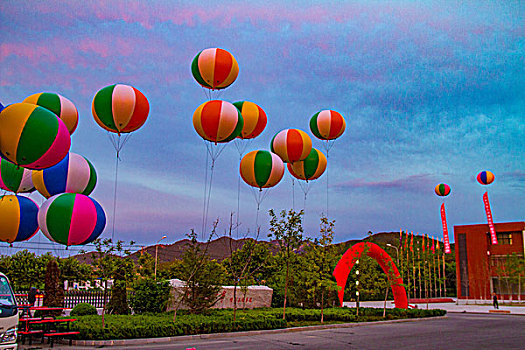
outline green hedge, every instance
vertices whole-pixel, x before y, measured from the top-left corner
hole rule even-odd
[[[71,324],[71,330],[76,330],[80,332],[79,339],[92,340],[125,339],[138,338],[161,337],[214,333],[285,328],[301,321],[319,321],[321,313],[319,309],[304,309],[287,308],[286,321],[282,320],[282,309],[278,308],[268,309],[245,310],[237,312],[236,322],[232,322],[232,310],[211,310],[203,315],[195,315],[179,312],[176,321],[173,323],[173,313],[166,313],[154,315],[105,315],[106,328],[102,328],[101,316],[83,316],[77,317],[78,321]],[[324,322],[358,322],[384,320],[382,308],[359,308],[359,317],[356,317],[356,308],[329,308],[324,311]],[[446,314],[445,310],[430,310],[414,309],[410,310],[398,309],[387,309],[386,319],[416,318],[438,316]]]

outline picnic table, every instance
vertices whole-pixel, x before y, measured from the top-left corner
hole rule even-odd
[[[80,333],[77,331],[70,331],[70,324],[78,319],[70,318],[57,319],[53,316],[45,316],[43,317],[21,317],[19,320],[19,333],[21,337],[23,345],[25,342],[25,338],[29,337],[29,343],[31,346],[33,337],[40,337],[42,344],[47,336],[48,342],[52,348],[53,347],[55,338],[65,338],[69,339],[69,345],[72,345],[72,338]],[[53,311],[64,308],[38,307],[37,309],[45,311]],[[65,325],[65,329],[59,327],[59,325]]]

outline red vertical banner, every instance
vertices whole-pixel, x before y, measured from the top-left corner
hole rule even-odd
[[[447,224],[446,218],[445,207],[444,203],[442,203],[441,208],[441,214],[443,231],[444,245],[444,252],[448,254],[449,253],[451,253],[450,245],[449,240]]]
[[[491,240],[491,244],[496,245],[498,245],[496,232],[494,227],[492,215],[489,201],[488,194],[486,191],[483,195],[483,200],[488,223],[490,232]]]

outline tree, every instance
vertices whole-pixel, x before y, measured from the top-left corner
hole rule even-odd
[[[291,208],[287,213],[286,210],[282,210],[278,218],[273,209],[268,212],[271,218],[270,223],[270,232],[267,237],[277,240],[280,249],[280,253],[284,259],[286,267],[285,286],[283,306],[283,320],[286,316],[286,306],[290,272],[290,268],[291,262],[295,255],[295,250],[301,246],[303,242],[303,238],[302,215],[304,214],[303,210],[296,212]]]
[[[61,273],[61,277],[62,281],[78,281],[76,282],[92,280],[93,275],[93,266],[85,263],[80,263],[76,258],[72,257],[68,257],[57,260]]]
[[[315,239],[312,251],[313,256],[308,265],[312,267],[314,271],[313,280],[314,278],[313,291],[316,295],[319,291],[321,294],[321,299],[320,303],[321,307],[321,323],[324,323],[324,316],[325,296],[330,292],[337,291],[338,286],[334,279],[332,274],[334,267],[337,262],[337,256],[332,245],[334,234],[333,232],[335,221],[330,221],[324,216],[322,216],[320,226],[320,237]]]
[[[64,291],[63,286],[61,282],[60,275],[60,271],[56,259],[50,259],[47,265],[45,281],[45,292],[44,296],[43,305],[49,307],[64,307]],[[59,315],[61,312],[57,312]]]
[[[240,249],[234,250],[232,243],[233,241],[232,235],[233,227],[233,212],[230,217],[229,231],[226,232],[229,252],[229,258],[224,259],[223,264],[234,287],[233,292],[234,305],[233,310],[233,321],[236,322],[237,304],[237,289],[239,285],[246,294],[249,283],[253,281],[253,277],[257,272],[263,268],[270,254],[268,249],[263,246],[258,244],[259,230],[257,232],[255,239],[248,239],[244,237],[245,242]]]
[[[124,248],[123,241],[119,240],[114,245],[111,239],[98,239],[93,242],[96,249],[94,257],[95,274],[104,282],[104,305],[102,315],[102,326],[105,327],[105,314],[107,307],[106,303],[107,285],[107,280],[112,279],[118,285],[112,294],[110,302],[111,307],[111,311],[127,313],[127,288],[126,290],[127,281],[132,281],[134,262],[129,258],[130,250]],[[131,240],[130,247],[135,243]]]
[[[185,285],[179,295],[175,310],[175,318],[178,309],[182,303],[186,304],[192,313],[200,313],[216,304],[221,298],[220,291],[225,271],[221,265],[214,260],[210,260],[207,253],[209,244],[216,231],[218,220],[214,224],[212,232],[203,250],[197,239],[197,233],[193,230],[188,234],[189,242],[186,246],[186,250],[183,254],[181,268],[181,279],[185,281]]]
[[[11,256],[2,256],[0,259],[0,268],[8,277],[13,285],[14,289],[18,291],[28,290],[31,287],[36,287],[40,289],[44,288],[44,283],[48,261],[54,258],[50,253],[45,254],[37,257],[34,253],[27,250],[23,250],[17,252]]]
[[[137,273],[142,277],[145,278],[154,276],[155,259],[147,252],[143,252],[138,259]]]

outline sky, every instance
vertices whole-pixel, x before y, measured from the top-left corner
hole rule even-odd
[[[322,150],[322,143],[308,130],[311,116],[322,109],[333,109],[345,116],[346,130],[330,151],[327,172],[312,184],[306,199],[300,185],[287,172],[280,183],[269,191],[259,210],[248,184],[239,181],[239,153],[234,145],[229,143],[215,163],[205,232],[218,219],[217,234],[226,233],[231,212],[236,214],[239,197],[239,236],[254,235],[256,224],[261,225],[261,237],[265,239],[269,224],[268,210],[305,210],[303,222],[306,237],[319,235],[319,219],[324,213],[335,222],[335,242],[362,237],[369,231],[376,232],[406,230],[443,238],[439,209],[442,199],[433,193],[438,183],[448,183],[453,191],[445,200],[450,233],[455,225],[487,222],[481,195],[488,189],[494,222],[525,221],[525,5],[519,1],[151,1],[10,1],[0,2],[0,102],[7,106],[37,92],[56,92],[72,100],[79,112],[79,125],[72,137],[71,151],[89,158],[97,170],[98,184],[91,196],[105,208],[108,222],[102,237],[136,241],[138,245],[153,244],[166,234],[165,244],[178,241],[193,229],[202,236],[206,169],[206,145],[194,130],[192,122],[193,111],[208,99],[205,90],[191,77],[191,61],[201,50],[217,46],[232,53],[241,68],[236,82],[212,97],[231,102],[246,100],[257,103],[268,115],[267,129],[247,146],[247,151],[270,148],[271,137],[285,128],[298,128],[310,133],[314,147]],[[106,132],[96,124],[91,113],[91,103],[97,90],[115,83],[133,85],[149,99],[150,111],[146,124],[132,135],[121,152],[118,166],[117,199],[114,203],[116,154]],[[484,169],[495,173],[496,181],[485,188],[476,182],[476,174]],[[14,248],[49,242],[40,232],[28,242],[16,244]],[[36,192],[29,196],[41,205],[45,199]]]

